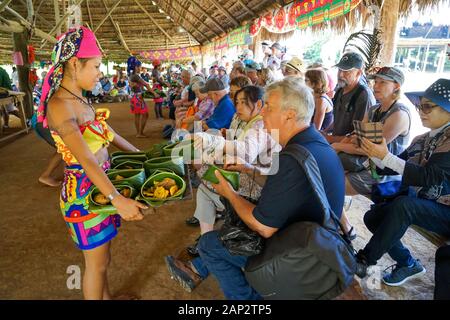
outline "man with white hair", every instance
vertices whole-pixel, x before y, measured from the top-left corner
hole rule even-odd
[[[344,198],[344,174],[342,166],[335,152],[320,133],[310,124],[314,109],[314,98],[310,89],[304,85],[302,81],[293,77],[289,77],[285,80],[273,83],[266,88],[265,102],[262,114],[265,127],[271,134],[283,147],[282,151],[279,156],[279,171],[268,177],[263,188],[261,196],[257,205],[252,204],[239,195],[217,170],[215,173],[220,183],[213,185],[217,192],[229,201],[240,218],[249,228],[265,238],[269,238],[277,232],[296,222],[307,221],[322,223],[323,215],[319,200],[314,196],[313,186],[309,181],[305,170],[292,155],[283,152],[289,145],[299,145],[308,151],[316,161],[328,202],[336,216],[341,216]],[[217,231],[211,231],[201,236],[198,247],[200,255],[209,271],[217,278],[227,299],[260,299],[260,295],[249,285],[242,271],[246,264],[248,257],[236,255],[232,255],[219,239]],[[245,167],[252,166],[248,163]],[[250,174],[255,174],[253,169]]]
[[[207,120],[203,122],[203,128],[205,131],[209,129],[220,129],[224,128],[228,129],[231,123],[231,121],[236,111],[232,102],[228,94],[228,91],[225,86],[221,79],[217,78],[212,78],[207,81],[204,87],[203,87],[198,91],[202,94],[207,93],[209,98],[214,102],[215,108],[213,113],[211,117]]]
[[[373,93],[363,80],[364,72],[363,73],[364,63],[363,58],[357,53],[349,52],[344,54],[339,62],[336,66],[338,69],[338,84],[339,88],[336,92],[333,101],[334,106],[333,110],[334,116],[334,122],[332,135],[325,136],[330,143],[349,141],[346,136],[352,133],[354,129],[353,124],[354,120],[362,121],[369,108],[375,105],[376,101]]]

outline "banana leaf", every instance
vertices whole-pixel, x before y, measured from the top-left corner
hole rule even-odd
[[[178,142],[168,145],[163,148],[163,151],[165,156],[169,156],[173,154],[175,156],[182,156],[185,161],[192,160],[194,159],[194,144],[193,140],[184,140],[179,142]]]
[[[128,160],[113,166],[113,169],[142,169],[143,167],[144,162],[135,160]]]
[[[139,190],[144,182],[145,182],[146,177],[144,169],[129,169],[117,170],[113,169],[112,171],[108,171],[107,175],[114,185],[118,185],[125,184],[129,185]],[[121,180],[115,180],[115,178],[119,175],[125,178]]]
[[[163,150],[163,148],[169,144],[170,144],[170,141],[165,141],[163,142],[158,144],[154,144],[150,149],[146,151],[146,155],[148,159],[154,158],[161,157],[164,155]]]
[[[146,99],[154,99],[155,97],[152,92],[148,91],[146,91],[143,93],[143,97]],[[162,91],[157,89],[154,89],[152,90],[160,96],[157,98],[163,98],[167,97],[166,93]]]
[[[114,168],[115,167],[118,165],[127,161],[136,161],[143,162],[147,160],[147,156],[144,154],[131,154],[129,155],[118,155],[114,157],[113,156],[111,160],[111,164]]]
[[[215,184],[219,183],[218,179],[215,175],[215,170],[218,170],[223,176],[232,186],[236,192],[239,188],[239,180],[240,176],[238,172],[229,171],[222,169],[218,168],[217,166],[211,165],[209,167],[202,177],[202,179],[212,183]]]
[[[147,176],[151,176],[157,169],[169,169],[173,171],[180,176],[184,176],[185,172],[184,167],[183,157],[172,157],[168,156],[166,157],[159,157],[150,159],[144,162],[144,168]]]
[[[110,157],[112,158],[110,159],[117,157],[117,156],[138,155],[144,155],[145,157],[146,152],[144,151],[135,152],[127,151],[116,151],[112,153],[111,153]]]
[[[148,178],[144,183],[141,188],[140,194],[136,198],[137,201],[142,201],[153,207],[158,207],[164,204],[165,202],[170,201],[178,200],[182,199],[186,189],[186,183],[183,178],[174,173],[166,172],[157,172]],[[169,178],[174,179],[179,189],[175,194],[164,199],[161,199],[153,197],[145,196],[143,191],[153,186],[155,181],[161,182],[164,178]]]
[[[115,214],[117,213],[117,209],[111,204],[103,205],[94,201],[94,197],[101,191],[96,187],[93,187],[90,192],[89,195],[89,211],[90,211],[97,214]],[[115,185],[116,189],[120,192],[124,189],[128,189],[132,192],[129,198],[134,199],[138,194],[138,190],[131,186],[127,185],[123,184],[125,185]]]

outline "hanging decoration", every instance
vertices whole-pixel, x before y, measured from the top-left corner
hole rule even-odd
[[[281,8],[270,11],[252,22],[249,31],[251,36],[256,36],[262,27],[273,33],[284,33],[292,31],[296,29],[305,29],[312,26],[329,21],[337,17],[342,16],[348,13],[359,5],[362,0],[297,0]]]
[[[28,62],[29,64],[33,64],[35,60],[35,49],[32,45],[28,45],[27,47],[28,53]]]
[[[140,52],[140,56],[145,59],[154,60],[170,61],[188,59],[192,59],[201,55],[201,50],[200,46],[192,46],[194,47],[189,47],[173,49],[161,50],[153,50]]]
[[[14,51],[12,55],[13,64],[19,66],[23,66],[24,64],[22,53],[19,51]]]

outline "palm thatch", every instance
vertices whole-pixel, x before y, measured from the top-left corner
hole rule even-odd
[[[82,23],[94,30],[101,46],[108,59],[122,61],[128,57],[130,52],[134,53],[146,50],[160,50],[192,46],[207,43],[214,39],[224,35],[244,23],[256,17],[274,3],[270,0],[165,0],[85,0],[81,2]],[[11,33],[6,30],[7,20],[11,21],[20,22],[18,17],[9,10],[10,8],[26,19],[27,15],[27,0],[8,1],[8,8],[0,12],[0,63],[11,63],[11,56],[13,49]],[[56,24],[54,1],[48,0],[33,0],[35,27],[56,37],[56,30],[52,30]],[[41,38],[33,35],[30,42],[36,49],[37,59],[49,59],[53,45],[49,42],[43,43]],[[57,0],[61,17],[71,3],[77,2],[80,0]],[[105,19],[107,12],[112,9],[112,14]],[[61,30],[66,30],[64,21]]]
[[[138,52],[144,50],[169,49],[204,44],[222,36],[237,27],[248,22],[261,15],[266,11],[291,2],[291,0],[155,0],[83,0],[81,4],[82,22],[94,30],[101,46],[108,59],[122,61],[127,58],[130,52]],[[319,30],[329,27],[339,31],[356,26],[361,20],[364,24],[372,17],[367,5],[374,3],[380,3],[384,0],[363,0],[357,8],[348,14],[321,25],[314,26],[313,30]],[[56,36],[56,31],[54,27],[57,23],[55,16],[54,0],[32,0],[35,15],[30,20],[32,25],[46,33]],[[18,17],[9,10],[0,11],[0,63],[10,63],[13,49],[11,33],[7,31],[8,21],[20,22]],[[420,10],[444,2],[448,3],[450,0],[401,0],[400,15],[408,15],[412,8],[413,2],[417,4]],[[29,42],[36,48],[37,59],[48,59],[53,45],[49,42],[44,42],[34,34]],[[8,7],[26,19],[27,15],[27,0],[18,0],[10,1],[4,0],[0,3],[8,2]],[[59,5],[60,17],[69,5],[80,0],[55,0]],[[109,17],[105,19],[106,13],[113,8],[112,13]],[[65,23],[62,23],[62,31],[65,31]]]
[[[373,32],[361,31],[351,34],[347,40],[344,46],[343,52],[349,49],[353,51],[359,52],[365,60],[365,69],[366,73],[370,73],[374,67],[378,64],[378,60],[382,47],[381,34],[380,30],[376,28]]]

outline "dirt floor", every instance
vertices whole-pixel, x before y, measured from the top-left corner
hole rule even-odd
[[[78,289],[68,289],[67,283],[71,266],[78,266],[83,271],[83,255],[74,245],[69,237],[58,207],[59,189],[41,186],[37,180],[54,150],[32,132],[0,147],[0,256],[0,299],[82,299],[82,291]],[[214,277],[210,277],[191,293],[185,292],[168,274],[163,257],[179,252],[183,247],[193,242],[198,235],[199,229],[187,226],[184,221],[193,214],[195,204],[193,200],[186,200],[157,209],[155,214],[147,215],[142,222],[123,223],[119,233],[112,243],[112,262],[108,276],[112,294],[131,293],[146,299],[224,299]],[[393,263],[385,256],[380,262],[380,268],[374,270],[376,275],[360,283],[367,299],[432,299],[434,275],[434,253],[436,248],[412,230],[405,237],[405,242],[412,250],[415,256],[421,259],[428,271],[426,275],[400,288],[388,288],[375,279],[378,272]],[[126,102],[109,105],[112,113],[109,123],[120,134],[138,147],[144,149],[161,140],[161,129],[169,120],[156,120],[151,112],[146,132],[148,139],[136,139],[132,116]],[[359,235],[355,243],[356,249],[360,249],[371,236],[362,223],[362,217],[370,203],[362,197],[355,197],[349,216]]]

